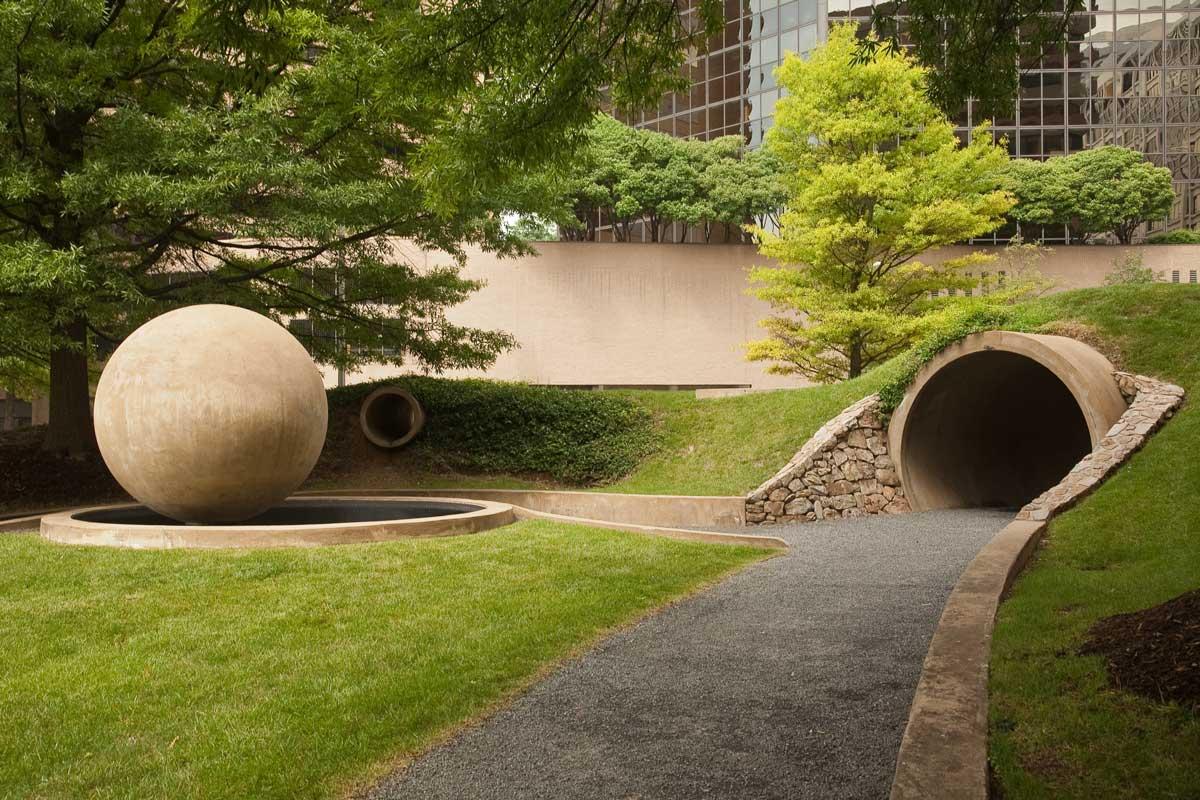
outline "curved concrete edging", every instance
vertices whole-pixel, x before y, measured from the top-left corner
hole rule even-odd
[[[952,591],[929,646],[901,745],[890,795],[891,800],[985,800],[988,796],[988,674],[991,642],[998,608],[1009,588],[1025,566],[1048,525],[1049,520],[1087,495],[1127,460],[1183,404],[1182,388],[1150,378],[1119,373],[1118,379],[1137,387],[1131,404],[1094,447],[1061,482],[1026,505],[1015,520],[994,537],[969,564]]]
[[[128,507],[133,504],[95,507],[48,515],[40,519],[40,535],[48,540],[66,544],[151,549],[192,548],[204,549],[229,548],[305,547],[376,542],[400,539],[452,536],[476,533],[512,523],[518,518],[511,505],[483,500],[469,500],[476,510],[437,517],[298,525],[133,525],[78,520],[73,515],[87,511]],[[413,497],[387,496],[387,500],[417,500]],[[335,493],[325,497],[346,498],[350,495]]]
[[[1004,594],[1025,565],[1045,530],[1046,522],[1016,521],[1003,528],[974,558],[953,588],[929,646],[901,744],[890,794],[891,800],[984,800],[988,795],[987,743],[988,673],[991,640],[997,611]]]
[[[784,539],[778,537],[747,534],[726,533],[612,522],[541,512],[514,506],[514,511],[519,519],[542,519],[601,528],[647,534],[680,540],[749,546],[771,549],[787,549],[789,545]]]
[[[430,497],[453,497],[501,502],[544,513],[616,523],[673,528],[716,527],[740,527],[744,522],[745,498],[741,496],[697,496],[655,495],[546,490],[473,489],[415,489],[402,488],[395,490],[373,490],[354,492],[355,496],[403,494],[407,496]],[[321,494],[301,491],[300,495]]]
[[[321,526],[288,526],[253,531],[253,538],[247,541],[245,527],[234,526],[197,528],[189,526],[164,526],[143,531],[132,538],[110,526],[69,519],[72,513],[116,506],[67,509],[48,514],[37,514],[0,522],[0,532],[36,530],[44,519],[52,526],[50,535],[41,524],[43,538],[66,543],[152,548],[173,547],[240,547],[307,546],[377,541],[418,536],[449,536],[482,531],[521,519],[544,519],[692,541],[787,549],[788,543],[780,537],[698,530],[705,527],[726,527],[740,524],[744,500],[740,497],[634,495],[543,490],[462,489],[458,490],[408,490],[308,491],[296,493],[296,497],[374,497],[395,499],[433,497],[463,500],[510,508],[511,517],[487,526],[474,524],[475,514],[381,523],[355,523],[356,530],[338,534]],[[202,540],[199,533],[209,531]]]
[[[7,519],[0,522],[0,533],[17,532],[37,529],[41,519],[53,512],[46,512]]]
[[[708,531],[696,528],[738,525],[727,520],[734,512],[739,520],[744,501],[743,497],[638,495],[541,490],[459,489],[451,490],[417,490],[403,489],[398,491],[409,497],[450,497],[469,500],[500,500],[512,506],[517,518],[545,519],[587,526],[641,533],[681,540],[752,546],[772,549],[789,547],[784,539],[772,536]],[[383,490],[342,491],[333,492],[311,491],[299,494],[312,497],[333,495],[359,497],[391,496],[394,492]]]

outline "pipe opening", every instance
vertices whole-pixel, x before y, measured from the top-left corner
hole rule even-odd
[[[369,442],[383,448],[392,449],[400,447],[410,441],[420,432],[425,422],[425,414],[420,404],[410,392],[398,387],[383,387],[375,391],[364,400],[360,410],[360,428]]]
[[[1020,507],[1056,483],[1093,448],[1087,420],[1069,388],[1050,370],[1030,357],[1011,352],[987,350],[960,357],[945,366],[926,383],[915,398],[904,429],[902,449],[906,475],[906,489],[921,498],[923,508]]]

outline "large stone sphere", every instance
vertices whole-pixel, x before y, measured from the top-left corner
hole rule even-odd
[[[304,482],[320,454],[325,439],[328,410],[322,377],[304,347],[280,325],[257,313],[226,305],[196,305],[168,312],[141,326],[119,346],[105,367],[96,390],[94,416],[97,440],[102,456],[115,478],[138,501],[162,514],[184,522],[217,523],[246,521],[284,499]]]

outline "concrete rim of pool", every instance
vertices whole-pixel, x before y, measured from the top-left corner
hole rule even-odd
[[[470,534],[516,522],[516,514],[510,504],[481,500],[395,496],[383,498],[341,497],[294,497],[243,524],[184,525],[136,504],[101,506],[61,512],[41,518],[40,536],[58,543],[152,549],[189,548],[248,548],[333,545]]]

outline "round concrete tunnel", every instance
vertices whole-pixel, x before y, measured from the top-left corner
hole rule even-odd
[[[407,444],[421,431],[425,423],[425,412],[417,400],[408,390],[395,386],[385,386],[374,391],[361,403],[359,419],[361,430],[369,442],[383,449],[395,449]]]
[[[970,336],[943,351],[920,371],[894,415],[889,430],[889,447],[907,497],[914,510],[974,507],[1020,507],[1056,483],[1095,446],[1126,409],[1108,359],[1082,342],[1064,337],[993,331]]]

